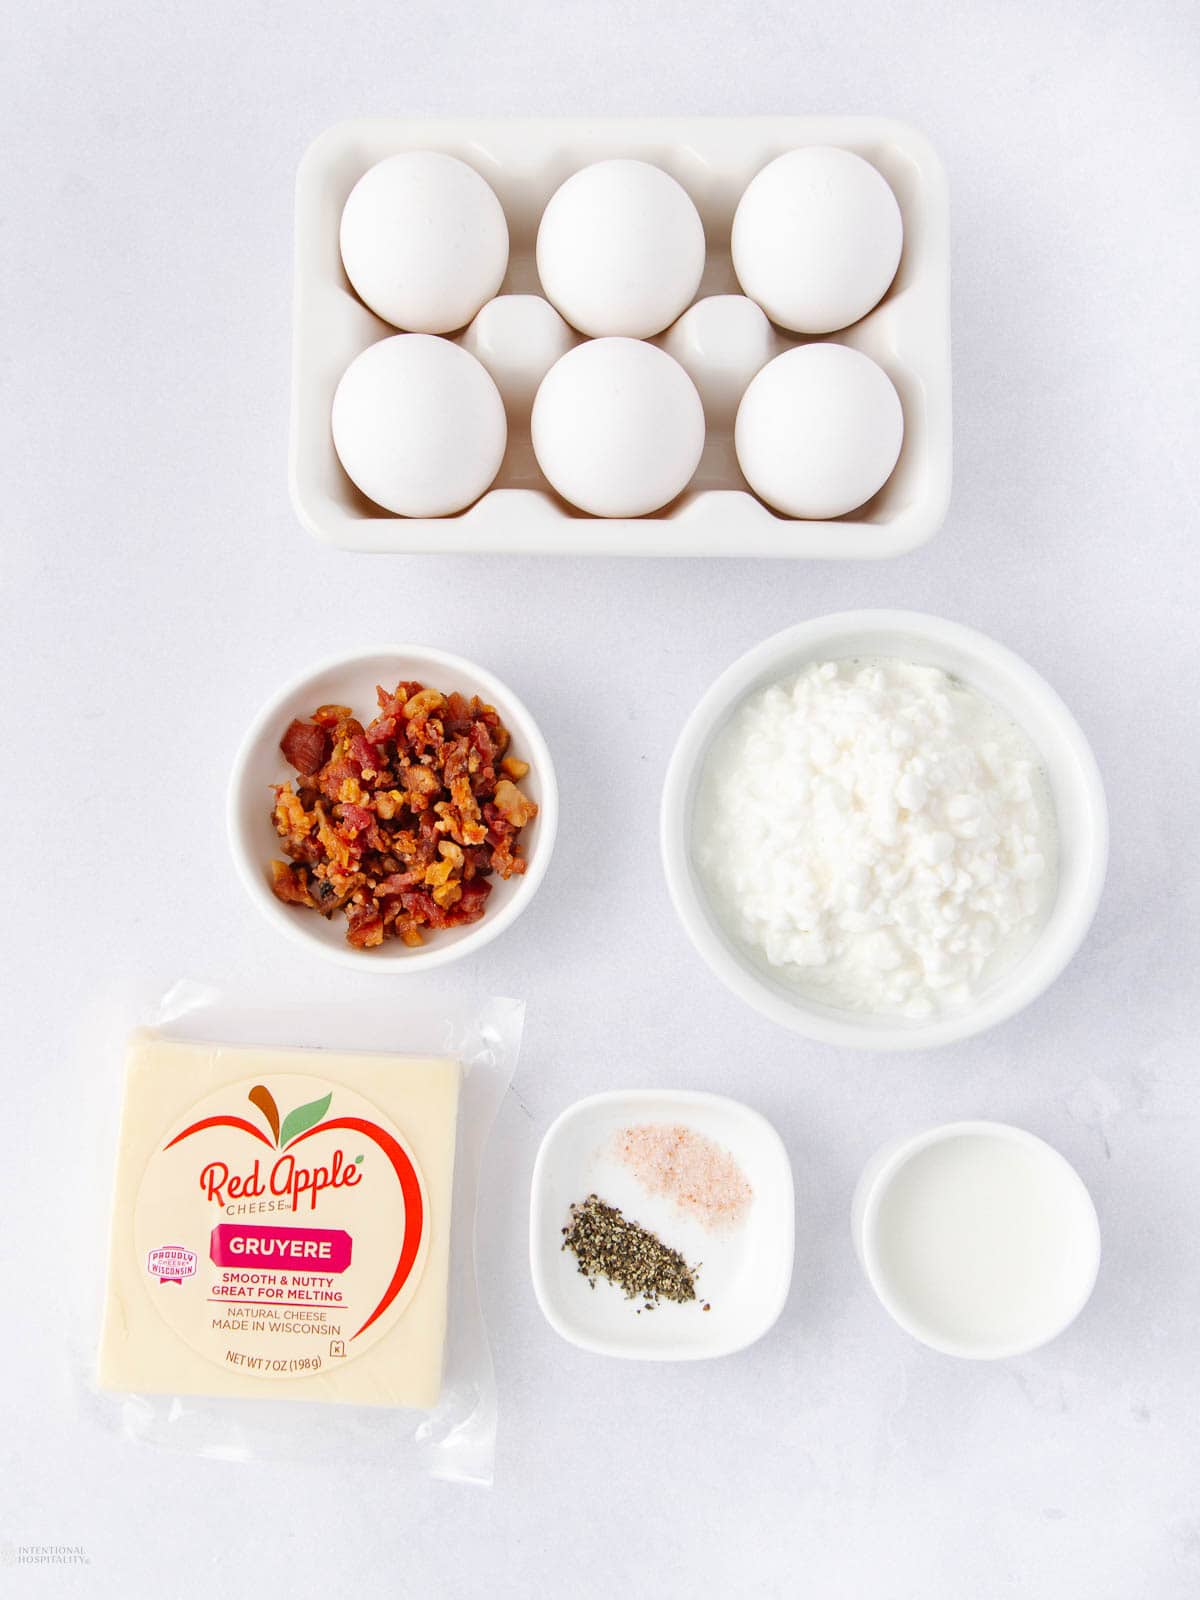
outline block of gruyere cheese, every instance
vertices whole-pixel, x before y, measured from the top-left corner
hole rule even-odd
[[[293,1399],[430,1408],[441,1387],[446,1327],[452,1189],[460,1067],[453,1059],[184,1042],[141,1031],[130,1040],[111,1235],[107,1300],[99,1363],[100,1386],[119,1391]]]

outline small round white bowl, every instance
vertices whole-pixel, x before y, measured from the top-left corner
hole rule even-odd
[[[967,1038],[1009,1018],[1037,998],[1060,975],[1088,932],[1104,883],[1108,850],[1107,810],[1101,778],[1087,740],[1061,699],[1029,665],[998,643],[968,627],[917,612],[866,610],[835,614],[805,622],[769,638],[736,661],[714,682],[685,723],[668,767],[661,806],[661,848],[669,892],[686,933],[716,976],[745,1002],[781,1025],[825,1043],[883,1051],[920,1050]],[[693,862],[692,837],[696,793],[711,743],[746,696],[815,662],[860,657],[892,657],[941,668],[1002,708],[1023,728],[1041,757],[1056,811],[1060,858],[1055,899],[1040,933],[1027,953],[986,987],[971,1005],[921,1022],[825,1007],[803,995],[727,931],[704,891]]]
[[[889,1142],[870,1159],[861,1176],[851,1204],[851,1237],[862,1269],[878,1299],[901,1329],[931,1349],[963,1359],[998,1360],[1025,1354],[1046,1344],[1066,1330],[1087,1304],[1097,1280],[1101,1256],[1101,1233],[1094,1203],[1081,1177],[1061,1153],[1034,1134],[1012,1125],[988,1121],[970,1121],[937,1126],[918,1134]],[[936,1147],[960,1140],[991,1140],[1017,1147],[1026,1162],[1041,1169],[1044,1202],[1052,1192],[1056,1217],[1045,1217],[1045,1227],[1057,1226],[1061,1240],[1069,1236],[1070,1244],[1054,1277],[1054,1300],[1043,1307],[1039,1318],[1030,1313],[1020,1335],[969,1338],[949,1333],[945,1327],[913,1311],[885,1264],[879,1246],[884,1213],[895,1184],[915,1160]],[[1030,1216],[1018,1214],[1012,1225],[1018,1234],[1032,1222]]]
[[[547,870],[556,835],[558,810],[556,778],[549,750],[533,717],[516,695],[494,676],[464,658],[424,646],[398,645],[324,661],[283,687],[259,712],[242,742],[234,763],[228,799],[228,828],[235,864],[249,895],[270,923],[289,937],[339,963],[362,971],[411,973],[428,970],[474,953],[510,926],[530,902]],[[539,805],[538,815],[519,836],[528,871],[505,881],[494,875],[486,912],[478,922],[458,928],[430,931],[423,946],[411,948],[394,938],[373,949],[359,950],[346,943],[346,922],[339,913],[328,919],[309,909],[285,905],[271,892],[269,862],[282,856],[272,820],[271,787],[295,778],[278,745],[292,718],[308,718],[320,704],[347,704],[365,724],[374,713],[377,684],[389,689],[402,680],[420,681],[447,693],[455,690],[494,706],[511,734],[511,753],[531,766],[520,787]]]

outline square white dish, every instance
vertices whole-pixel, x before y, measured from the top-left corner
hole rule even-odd
[[[942,524],[949,500],[951,471],[948,194],[942,162],[928,140],[905,124],[882,117],[776,117],[742,118],[576,119],[358,119],[335,125],[317,138],[299,164],[296,197],[294,340],[289,481],[295,510],[308,530],[326,542],[354,551],[628,555],[723,555],[861,559],[900,555],[928,541]],[[496,485],[464,512],[440,519],[402,518],[376,508],[349,482],[334,451],[329,424],[333,393],[344,370],[365,347],[396,331],[369,312],[351,289],[340,260],[338,233],[341,212],[352,185],[375,162],[405,149],[437,149],[470,162],[495,189],[508,219],[512,253],[501,293],[540,293],[534,258],[537,225],[548,198],[580,166],[615,155],[648,159],[670,172],[689,191],[706,225],[707,262],[698,297],[738,291],[728,252],[733,210],[750,178],[774,156],[808,143],[840,145],[869,159],[890,182],[904,215],[905,242],[897,277],[879,306],[852,327],[826,337],[860,349],[884,367],[901,394],[906,436],[898,465],[885,487],[860,510],[834,521],[798,521],[779,516],[748,491],[738,470],[730,433],[710,430],[698,471],[688,489],[660,513],[636,519],[601,519],[580,514],[555,495],[539,472],[526,429],[512,433]]]
[[[736,1101],[708,1093],[652,1090],[610,1092],[575,1101],[550,1127],[540,1147],[531,1183],[530,1259],[535,1295],[548,1322],[565,1340],[599,1354],[642,1360],[691,1360],[734,1353],[761,1338],[780,1316],[790,1288],[794,1248],[794,1193],[790,1163],[780,1137],[762,1115]],[[752,1187],[753,1197],[745,1217],[735,1225],[709,1230],[666,1198],[650,1194],[610,1152],[615,1136],[633,1123],[682,1124],[718,1143],[734,1158]],[[666,1303],[641,1311],[617,1286],[600,1278],[593,1288],[562,1240],[571,1207],[594,1193],[699,1266],[696,1303]]]

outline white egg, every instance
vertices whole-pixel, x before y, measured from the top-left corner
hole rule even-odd
[[[498,290],[508,266],[509,239],[505,214],[493,190],[472,167],[453,157],[434,151],[410,151],[381,160],[361,177],[346,201],[341,220],[340,245],[345,272],[358,295],[373,312],[396,327],[416,332],[439,333],[461,330]]]
[[[663,169],[636,159],[610,159],[582,168],[560,186],[544,209],[537,237],[537,268],[543,290],[570,324],[590,337],[620,335],[644,339],[660,332],[680,315],[696,294],[705,263],[704,225],[687,191]]]
[[[532,413],[532,442],[539,465],[554,488],[569,502],[594,516],[635,517],[657,510],[686,488],[699,462],[705,439],[704,411],[694,384],[679,364],[657,347],[631,338],[608,337],[581,344],[561,358],[545,377],[538,391]]]
[[[543,377],[553,364],[577,343],[577,336],[550,303],[536,294],[501,295],[484,305],[462,335],[461,344],[480,361],[496,382],[513,421],[527,421],[535,393]]]
[[[488,489],[500,468],[506,445],[507,429],[503,402],[492,378],[474,357],[451,341],[423,334],[398,334],[370,346],[349,365],[336,390],[331,412],[335,449],[348,476],[372,501],[388,510],[408,517],[440,517],[462,510]]]
[[[874,166],[849,150],[815,145],[785,153],[764,167],[746,188],[735,213],[731,244],[733,264],[740,286],[779,326],[802,333],[821,334],[847,327],[871,311],[891,285],[900,260],[904,228],[899,206],[888,183]]]
[[[767,504],[793,518],[832,519],[854,510],[871,498],[887,481],[899,457],[904,431],[903,411],[896,389],[883,369],[861,352],[838,344],[816,343],[786,351],[763,368],[749,384],[737,414],[734,439],[739,464],[750,485]]]
[[[660,338],[661,347],[678,361],[694,382],[702,400],[710,428],[728,428],[750,379],[775,355],[776,335],[761,307],[743,295],[712,295],[695,302]]]

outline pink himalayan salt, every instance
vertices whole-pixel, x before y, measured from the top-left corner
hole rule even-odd
[[[709,1228],[738,1223],[752,1199],[752,1189],[730,1154],[712,1140],[683,1125],[649,1124],[628,1127],[617,1134],[614,1142],[616,1159],[628,1168],[649,1193],[668,1198]]]

